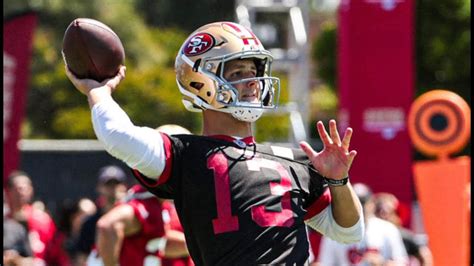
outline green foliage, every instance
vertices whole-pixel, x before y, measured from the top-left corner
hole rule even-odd
[[[31,64],[32,71],[30,88],[28,92],[27,107],[27,122],[31,123],[30,132],[31,135],[25,137],[46,138],[44,137],[55,138],[62,137],[64,133],[53,130],[54,121],[57,113],[77,106],[79,102],[87,106],[86,97],[71,89],[71,84],[65,77],[64,66],[60,52],[60,47],[54,42],[55,34],[51,29],[39,28],[35,34],[32,66]]]
[[[78,107],[65,108],[59,109],[56,114],[52,122],[52,129],[58,134],[63,134],[69,138],[76,139],[85,138],[94,138],[89,108],[86,106],[76,106]]]
[[[260,118],[256,123],[255,138],[258,142],[268,141],[273,142],[287,142],[290,128],[290,122],[289,115],[265,115]]]
[[[337,31],[336,24],[331,22],[327,22],[322,25],[322,29],[317,39],[313,44],[312,48],[311,53],[313,60],[317,62],[317,66],[316,75],[322,79],[328,85],[333,89],[337,88],[336,87],[337,60],[336,57],[337,52],[336,39]]]
[[[22,138],[95,138],[90,119],[90,113],[86,97],[77,91],[65,76],[64,65],[61,54],[62,38],[65,30],[72,20],[79,17],[87,17],[99,20],[110,26],[120,37],[125,47],[127,72],[126,78],[113,96],[122,106],[136,125],[155,127],[167,123],[179,124],[195,132],[200,130],[200,115],[186,111],[181,103],[181,96],[177,90],[173,66],[176,53],[186,36],[181,30],[174,28],[157,28],[146,25],[134,6],[134,1],[72,1],[44,0],[39,13],[39,25],[34,37],[31,81],[27,102],[27,115]]]
[[[321,116],[326,116],[327,119],[336,117],[336,113],[338,101],[337,95],[331,87],[327,85],[323,84],[316,89],[311,92],[309,97],[310,103],[310,108],[312,111],[312,119],[314,120],[324,118]],[[314,117],[317,115],[319,117]]]
[[[319,135],[314,125],[320,120],[326,123],[330,118],[335,118],[338,104],[338,101],[336,93],[337,89],[337,57],[336,59],[337,51],[336,41],[337,35],[337,28],[335,23],[331,21],[327,21],[322,24],[321,31],[316,39],[313,43],[311,49],[311,54],[313,61],[317,62],[317,66],[315,69],[315,75],[325,82],[317,87],[313,88],[309,96],[311,113],[310,117],[309,136],[312,138],[319,139]]]
[[[289,100],[290,95],[290,91],[288,88],[289,86],[288,73],[283,72],[279,71],[274,71],[272,75],[279,78],[280,80],[280,93],[279,98],[280,96],[280,100],[279,104],[282,105],[288,102]]]
[[[471,62],[470,58],[471,52],[470,45],[471,41],[470,34],[470,0],[445,0],[443,1],[417,1],[417,8],[416,19],[417,23],[416,46],[417,74],[417,81],[418,95],[430,90],[437,88],[452,90],[460,95],[470,103],[470,80]]]

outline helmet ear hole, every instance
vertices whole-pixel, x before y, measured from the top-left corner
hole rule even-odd
[[[190,84],[189,85],[194,88],[198,90],[200,90],[204,85],[204,83],[198,82],[190,82]],[[210,96],[209,94],[208,96]]]

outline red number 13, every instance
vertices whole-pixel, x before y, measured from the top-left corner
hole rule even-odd
[[[264,204],[253,206],[251,209],[252,219],[259,225],[263,227],[276,226],[288,227],[292,225],[294,221],[293,217],[293,213],[291,209],[291,198],[290,194],[291,186],[291,181],[289,173],[280,163],[262,158],[256,158],[247,161],[247,166],[250,171],[260,171],[261,168],[266,168],[276,170],[279,174],[281,178],[280,182],[269,182],[272,195],[281,196],[281,206],[282,210],[279,212],[267,211]],[[239,229],[238,217],[231,214],[231,198],[229,174],[227,162],[224,154],[220,153],[216,153],[209,157],[206,166],[214,171],[217,212],[217,218],[212,220],[215,235],[216,234],[234,231]]]

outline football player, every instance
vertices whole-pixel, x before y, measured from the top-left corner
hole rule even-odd
[[[186,237],[186,241],[191,257],[196,265],[307,264],[309,249],[306,224],[325,235],[343,243],[356,242],[362,239],[364,228],[361,205],[350,184],[348,173],[357,151],[348,150],[353,129],[347,128],[341,140],[337,131],[335,120],[329,121],[329,134],[321,121],[316,125],[324,146],[320,152],[314,151],[306,141],[300,144],[301,150],[256,143],[252,133],[252,123],[262,115],[263,110],[277,107],[280,86],[279,79],[271,75],[272,57],[252,31],[238,24],[230,22],[215,22],[200,27],[187,38],[178,52],[175,65],[177,83],[186,109],[203,113],[203,135],[169,135],[158,132],[152,128],[135,126],[111,96],[125,75],[125,67],[121,68],[116,77],[100,82],[88,79],[78,79],[66,68],[67,75],[78,90],[87,96],[91,108],[93,125],[96,135],[110,154],[122,160],[130,167],[141,184],[154,194],[160,197],[173,199]]]
[[[162,201],[139,185],[134,185],[129,191],[125,199],[101,217],[97,223],[97,259],[102,262],[104,266],[113,265],[162,265],[161,261],[162,257],[169,258],[166,253],[183,254],[187,254],[187,250],[183,240],[177,239],[172,236],[168,236],[162,214],[164,209]]]

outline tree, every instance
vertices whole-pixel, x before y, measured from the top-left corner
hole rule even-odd
[[[336,43],[337,35],[337,25],[333,22],[326,22],[322,24],[321,31],[313,45],[311,50],[311,54],[314,61],[317,62],[316,75],[322,79],[329,87],[333,89],[333,90],[337,88],[336,84],[337,72],[337,60],[336,56],[337,52],[337,47]]]
[[[443,1],[416,1],[416,20],[417,24],[416,37],[417,85],[417,95],[435,88],[439,88],[451,90],[463,97],[466,101],[470,102],[470,69],[471,71],[470,56],[471,52],[470,47],[470,0],[445,0]]]

